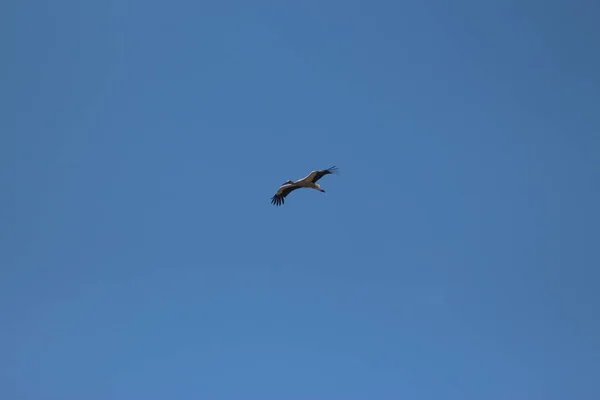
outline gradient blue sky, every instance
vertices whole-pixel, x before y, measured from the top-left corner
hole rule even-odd
[[[0,397],[7,400],[268,399],[600,399],[600,53],[598,49],[600,3],[589,1],[239,1],[54,1],[7,0],[0,5],[0,80]],[[328,192],[298,191],[279,209],[269,203],[280,183],[332,165],[339,165],[341,174],[320,181]]]

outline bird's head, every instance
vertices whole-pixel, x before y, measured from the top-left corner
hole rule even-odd
[[[287,180],[287,181],[282,184],[284,185],[291,184],[295,183],[291,180]]]

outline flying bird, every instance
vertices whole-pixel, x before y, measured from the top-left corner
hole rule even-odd
[[[296,181],[289,180],[282,184],[275,195],[271,199],[271,203],[277,206],[284,204],[286,195],[287,196],[296,189],[305,188],[311,188],[324,193],[325,191],[316,182],[324,176],[336,172],[337,168],[334,166],[324,170],[315,170],[305,177]]]

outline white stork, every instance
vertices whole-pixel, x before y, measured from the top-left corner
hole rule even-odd
[[[271,203],[277,206],[284,204],[285,197],[295,190],[302,188],[311,188],[324,193],[325,192],[317,182],[320,179],[325,175],[335,173],[338,169],[334,166],[324,170],[315,170],[305,177],[296,181],[289,180],[282,184],[275,195],[271,199]]]

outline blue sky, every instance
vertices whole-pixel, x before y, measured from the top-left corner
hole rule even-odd
[[[1,86],[0,113],[0,397],[8,399],[489,399],[597,399],[600,395],[600,294],[600,185],[600,99],[599,6],[592,2],[524,1],[387,1],[221,2],[131,0],[94,2],[9,0],[0,5]],[[270,198],[281,183],[335,164],[341,175],[322,178],[327,193],[295,191],[281,208],[272,207]]]

